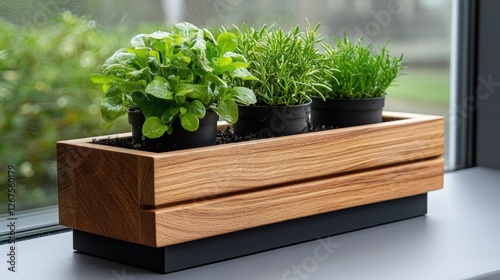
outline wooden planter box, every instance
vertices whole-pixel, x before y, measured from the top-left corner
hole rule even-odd
[[[167,272],[333,234],[424,214],[426,210],[426,193],[443,187],[444,121],[442,117],[385,112],[383,123],[193,149],[162,153],[147,152],[94,144],[90,138],[57,142],[57,151],[60,224],[74,229],[75,249],[162,272]],[[224,240],[245,232],[238,242],[248,241],[248,234],[262,235],[263,240],[273,239],[265,234],[283,235],[278,225],[285,227],[295,222],[348,212],[344,211],[357,211],[343,220],[353,220],[355,225],[336,230],[336,224],[324,226],[325,220],[318,221],[317,227],[320,232],[304,234],[292,240],[259,246],[253,244],[254,249],[172,266],[168,264],[179,257],[165,258],[168,249],[189,246],[188,251],[203,248],[202,242],[224,246]],[[160,252],[159,265],[151,265],[149,261],[142,264],[100,251],[95,247],[118,242],[118,246],[137,246],[142,250]],[[375,211],[377,217],[370,218],[368,211]],[[131,137],[128,133],[117,137]],[[358,222],[364,216],[367,222]],[[237,244],[226,241],[231,247]]]

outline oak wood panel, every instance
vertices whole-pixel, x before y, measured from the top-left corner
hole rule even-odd
[[[443,187],[444,162],[441,157],[429,160],[394,166],[376,170],[304,182],[282,187],[200,201],[159,209],[143,211],[145,216],[154,216],[156,221],[156,243],[150,246],[164,246],[273,223],[361,205],[420,194]]]
[[[172,203],[205,199],[225,193],[231,193],[329,175],[362,170],[399,163],[409,162],[442,155],[444,150],[444,123],[442,117],[408,119],[377,124],[262,140],[223,145],[193,150],[188,153],[181,151],[155,156],[155,191],[152,197],[143,196],[142,204],[155,206]],[[396,113],[394,117],[406,115]]]
[[[313,133],[223,145],[164,153],[155,153],[91,144],[91,138],[61,142],[70,145],[83,146],[98,150],[129,154],[154,159],[154,173],[148,182],[155,186],[142,185],[140,205],[152,206],[204,199],[219,195],[242,191],[338,173],[355,171],[402,162],[409,162],[442,154],[444,149],[444,122],[442,117],[437,117],[414,114],[388,112],[383,117],[387,120],[395,120],[382,123]],[[130,134],[121,134],[113,137],[124,137]],[[140,171],[151,166],[139,166]]]
[[[152,173],[152,169],[144,169],[149,160],[152,167],[152,160],[125,153],[94,149],[86,147],[73,146],[62,143],[57,144],[59,208],[59,223],[72,228],[132,242],[144,242],[154,237],[154,232],[151,227],[147,228],[142,227],[139,200],[139,186],[145,182],[152,181],[147,177]]]

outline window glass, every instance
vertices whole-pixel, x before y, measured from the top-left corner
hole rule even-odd
[[[306,18],[312,25],[321,22],[320,33],[331,43],[333,36],[342,36],[344,32],[351,38],[364,37],[366,43],[382,45],[390,38],[388,47],[395,56],[404,53],[407,69],[387,91],[386,110],[446,115],[448,110],[450,42],[451,0],[246,0],[141,0],[90,0],[74,1],[64,0],[34,1],[22,0],[12,1],[0,0],[1,7],[0,14],[0,159],[0,215],[7,213],[7,165],[16,166],[17,210],[29,209],[57,204],[57,185],[55,143],[59,140],[96,136],[129,131],[125,118],[110,125],[101,120],[99,106],[102,94],[99,87],[91,83],[88,77],[90,73],[99,72],[102,64],[117,48],[127,45],[130,38],[140,32],[148,33],[167,28],[172,23],[185,21],[214,30],[234,24],[241,26],[242,22],[259,27],[265,23],[287,28],[306,24]]]

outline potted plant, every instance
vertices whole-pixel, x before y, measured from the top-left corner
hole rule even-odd
[[[242,86],[236,86],[232,81],[257,79],[246,70],[249,64],[243,55],[235,53],[237,36],[230,32],[223,32],[215,39],[211,32],[205,29],[201,29],[189,23],[185,22],[174,25],[170,32],[159,31],[149,34],[138,34],[131,39],[131,47],[118,49],[102,66],[102,73],[95,73],[90,76],[92,82],[102,85],[105,96],[101,106],[102,117],[107,121],[112,121],[128,112],[134,140],[141,141],[144,137],[154,150],[168,150],[211,145],[215,144],[217,115],[221,117],[229,123],[234,123],[238,118],[237,103],[249,105],[255,103],[256,99],[252,90]],[[162,141],[150,141],[158,138]]]
[[[344,127],[382,122],[382,110],[385,101],[386,89],[400,73],[404,67],[402,63],[403,55],[397,57],[390,54],[386,44],[380,48],[379,52],[374,51],[372,45],[363,46],[363,37],[352,43],[345,33],[343,39],[335,38],[336,44],[335,48],[328,44],[322,44],[325,48],[324,56],[325,62],[330,68],[335,70],[323,76],[332,90],[324,92],[322,96],[312,96],[312,105],[311,122],[313,126],[325,125],[336,127]]]
[[[275,30],[264,25],[261,29],[250,28],[243,24],[243,30],[237,29],[238,41],[237,52],[247,58],[250,63],[248,69],[258,80],[240,80],[239,85],[252,88],[257,98],[257,103],[251,106],[239,105],[240,118],[233,126],[235,135],[245,136],[251,133],[256,134],[258,138],[288,135],[307,132],[310,112],[310,95],[317,94],[330,89],[326,81],[321,80],[320,72],[330,70],[321,68],[323,59],[321,54],[316,47],[321,40],[317,37],[319,24],[312,29],[310,25],[305,32],[301,32],[298,26],[287,32],[279,28]]]

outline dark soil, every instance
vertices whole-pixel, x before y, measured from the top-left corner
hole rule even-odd
[[[93,138],[92,141],[93,144],[97,144],[125,148],[139,150],[143,150],[148,151],[147,147],[145,146],[144,142],[142,142],[138,143],[131,138],[132,137],[123,138],[115,137],[117,138],[113,138],[107,137],[109,138],[98,138],[100,139]]]
[[[145,145],[144,141],[139,142],[135,141],[132,137],[124,138],[109,138],[96,138],[92,139],[92,143],[95,144],[105,145],[131,149],[146,151],[158,152],[160,148],[158,147],[149,147]],[[229,127],[218,132],[216,140],[216,145],[248,141],[255,140],[259,139],[256,134],[251,134],[244,137],[234,135],[233,130]],[[310,132],[324,131],[325,130],[334,129],[333,127],[322,126],[310,128]],[[262,138],[271,138],[265,136]]]
[[[244,137],[234,135],[233,130],[228,127],[218,132],[216,140],[216,145],[240,142],[249,141],[258,139],[256,134],[251,134]]]

